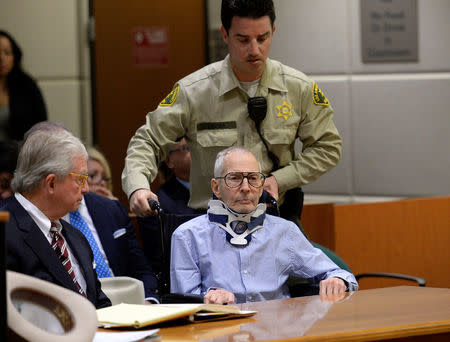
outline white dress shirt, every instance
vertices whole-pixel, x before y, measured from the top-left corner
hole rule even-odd
[[[22,195],[16,192],[14,195],[17,200],[30,215],[33,220],[42,232],[48,241],[51,246],[52,236],[50,232],[51,222],[49,218],[39,209],[31,202]],[[69,257],[74,271],[75,277],[81,288],[86,294],[86,282],[83,275],[78,262],[71,250],[69,243],[66,243]],[[59,220],[54,221],[58,228],[63,228]]]
[[[264,227],[251,234],[251,240],[247,246],[243,247],[231,245],[227,240],[225,230],[209,220],[208,215],[202,215],[179,226],[172,235],[170,272],[171,280],[171,292],[199,294],[204,295],[213,287],[225,289],[235,294],[237,303],[278,299],[290,297],[287,282],[289,276],[293,275],[308,279],[317,284],[322,280],[332,277],[338,277],[347,282],[350,290],[356,291],[359,287],[353,274],[341,269],[319,249],[313,247],[294,223],[275,216],[266,215]]]

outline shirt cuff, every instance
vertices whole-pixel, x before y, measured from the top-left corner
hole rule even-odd
[[[153,297],[146,297],[145,300],[150,302],[154,304],[160,304],[159,300],[157,298]]]

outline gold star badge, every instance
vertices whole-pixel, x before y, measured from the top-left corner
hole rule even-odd
[[[287,103],[284,99],[283,104],[276,106],[277,110],[278,110],[277,117],[282,117],[286,120],[288,120],[288,117],[292,116],[292,105]]]

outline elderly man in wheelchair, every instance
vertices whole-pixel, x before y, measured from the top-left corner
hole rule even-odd
[[[210,201],[207,213],[183,224],[172,234],[170,272],[171,292],[203,295],[206,303],[226,304],[286,298],[290,297],[287,283],[288,277],[292,275],[305,278],[319,286],[321,295],[335,295],[359,289],[354,275],[340,268],[325,255],[320,249],[314,248],[294,223],[278,217],[266,214],[266,205],[259,202],[265,179],[253,154],[243,147],[234,146],[222,151],[217,155],[211,187],[216,199]]]

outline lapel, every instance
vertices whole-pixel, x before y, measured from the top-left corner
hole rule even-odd
[[[111,216],[110,211],[105,206],[108,199],[100,199],[96,197],[97,195],[88,193],[84,195],[85,202],[90,216],[95,226],[95,228],[99,237],[103,248],[107,257],[110,268],[114,271],[118,262],[117,258],[120,257],[116,252],[115,243],[113,236],[113,230],[118,228]]]
[[[11,213],[15,218],[17,224],[17,228],[24,234],[24,241],[36,255],[47,270],[63,287],[71,289],[77,292],[77,289],[70,276],[67,271],[59,260],[47,239],[32,218],[16,199],[15,197],[12,197],[10,204],[11,208],[12,208]]]

